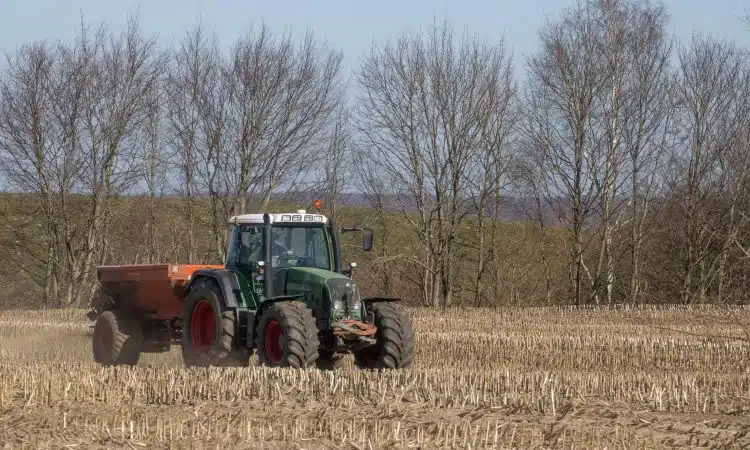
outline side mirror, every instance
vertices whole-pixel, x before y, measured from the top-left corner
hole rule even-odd
[[[371,251],[373,247],[373,244],[374,234],[372,230],[366,230],[364,231],[363,242],[363,250],[367,252]]]

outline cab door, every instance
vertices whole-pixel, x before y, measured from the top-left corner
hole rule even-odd
[[[263,291],[263,276],[257,263],[263,259],[263,224],[242,224],[234,227],[228,243],[226,267],[234,271],[243,296],[246,300],[246,306],[254,310],[258,308]]]

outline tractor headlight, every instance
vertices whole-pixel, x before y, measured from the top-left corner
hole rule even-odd
[[[361,307],[361,300],[357,285],[353,280],[341,278],[328,279],[327,284],[330,295],[332,308],[336,310],[346,309],[351,313],[355,313],[355,311],[359,311]]]
[[[356,283],[352,280],[348,280],[345,285],[346,289],[346,297],[348,306],[350,310],[356,310],[360,308],[360,298],[358,289]]]

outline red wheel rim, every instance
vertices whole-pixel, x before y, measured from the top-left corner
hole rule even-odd
[[[283,334],[281,324],[276,320],[272,320],[266,325],[265,336],[265,349],[266,357],[272,364],[278,364],[281,360],[283,356],[283,349],[281,341]]]
[[[192,345],[198,350],[204,351],[210,349],[214,341],[215,327],[215,315],[213,309],[207,300],[201,300],[195,307],[191,317],[190,330]]]

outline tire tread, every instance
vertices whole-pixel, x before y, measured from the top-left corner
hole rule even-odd
[[[305,304],[296,301],[278,302],[271,305],[264,311],[258,326],[262,329],[270,318],[278,320],[284,330],[284,334],[287,339],[286,353],[278,366],[283,367],[305,368],[314,365],[318,357],[318,351],[319,343],[317,326],[312,312]],[[265,330],[259,329],[256,339],[256,347],[258,351],[258,356],[265,365],[273,365],[265,361]]]
[[[378,341],[375,346],[364,349],[355,353],[355,363],[358,367],[366,369],[401,369],[410,367],[413,361],[413,327],[410,316],[401,306],[389,302],[375,303],[370,307],[375,316],[375,320],[378,331],[376,335]]]

